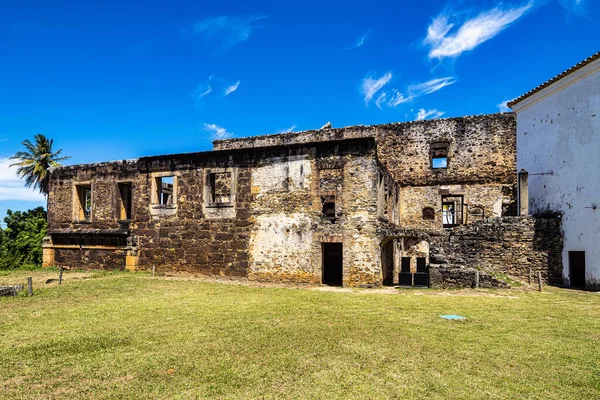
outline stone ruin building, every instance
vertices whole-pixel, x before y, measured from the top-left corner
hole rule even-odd
[[[368,287],[384,285],[429,286],[469,286],[477,279],[481,286],[507,286],[506,276],[525,278],[532,272],[541,271],[546,281],[555,282],[562,276],[560,219],[517,216],[516,125],[514,113],[366,126],[358,126],[214,141],[214,151],[146,157],[131,160],[59,167],[51,171],[48,201],[48,234],[44,242],[44,265],[83,268],[176,271],[243,277],[256,280]]]

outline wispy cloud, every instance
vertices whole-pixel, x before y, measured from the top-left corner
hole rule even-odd
[[[204,125],[203,130],[211,134],[212,139],[214,140],[218,140],[225,139],[233,137],[233,133],[228,132],[226,129],[215,124],[210,124],[204,123]]]
[[[211,81],[215,78],[215,74],[211,74],[205,83],[198,85],[191,95],[195,102],[196,106],[200,106],[203,97],[207,95],[212,92],[212,90]]]
[[[439,90],[456,82],[455,77],[444,77],[434,79],[418,84],[409,86],[407,91],[415,96],[419,96],[433,93]]]
[[[442,115],[446,113],[442,111],[438,111],[437,109],[426,110],[424,109],[420,109],[417,114],[416,119],[417,120],[423,120],[431,118],[438,118],[442,116]]]
[[[4,135],[0,135],[0,143],[9,141],[9,140],[8,136]]]
[[[196,23],[191,27],[190,32],[196,36],[200,36],[208,43],[214,44],[224,51],[229,49],[237,44],[248,40],[252,33],[257,27],[257,23],[267,17],[260,15],[256,16],[243,17],[237,16],[219,16],[205,19]]]
[[[23,201],[34,201],[45,202],[45,197],[38,192],[24,186],[24,181],[19,178],[16,172],[16,167],[9,167],[15,161],[8,158],[0,158],[0,201],[4,200]]]
[[[383,88],[392,78],[392,75],[389,71],[382,76],[378,78],[371,76],[363,79],[361,88],[361,92],[364,96],[364,100],[367,105],[370,102],[375,94]]]
[[[366,42],[370,34],[370,31],[367,31],[361,36],[357,38],[354,44],[350,49],[354,49],[362,47]]]
[[[236,91],[238,88],[241,82],[239,79],[237,82],[232,85],[228,86],[225,90],[225,92],[224,92],[226,96]]]
[[[404,103],[410,102],[421,96],[433,93],[456,82],[454,77],[435,78],[425,82],[417,84],[409,85],[405,93],[395,88],[387,90],[383,90],[392,78],[392,74],[389,72],[378,78],[370,76],[363,79],[360,91],[364,98],[365,104],[369,104],[375,97],[375,103],[378,108],[382,109],[383,105],[391,107],[396,107]]]
[[[586,9],[586,0],[559,0],[559,3],[571,14],[581,14],[585,13]]]
[[[533,0],[523,6],[506,8],[500,7],[493,8],[467,20],[457,21],[457,16],[446,12],[439,15],[429,25],[424,44],[429,46],[429,59],[454,58],[460,56],[463,52],[471,50],[486,41],[492,38],[517,20],[533,7]]]
[[[290,133],[294,131],[296,129],[297,125],[294,124],[288,128],[277,131],[276,133]]]

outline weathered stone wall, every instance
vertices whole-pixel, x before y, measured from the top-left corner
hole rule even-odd
[[[512,185],[492,184],[463,184],[458,185],[411,186],[401,187],[400,192],[400,224],[406,227],[422,229],[439,229],[443,226],[442,217],[442,195],[463,195],[463,224],[470,224],[481,219],[472,213],[476,207],[483,210],[483,218],[496,218],[511,214],[515,198]],[[428,220],[423,218],[423,209],[429,207],[435,211],[434,219]]]
[[[96,164],[61,168],[52,172],[49,207],[50,232],[55,241],[47,246],[53,250],[55,265],[96,268],[125,268],[127,257],[135,257],[137,269],[175,270],[242,276],[257,279],[320,283],[322,274],[322,242],[343,243],[344,285],[376,285],[380,280],[379,249],[375,234],[377,219],[377,179],[379,169],[374,138],[364,138],[346,141],[245,150],[198,153],[140,158],[135,161]],[[75,187],[82,184],[92,187],[92,211],[89,221],[77,221],[75,210],[78,206]],[[130,182],[132,189],[132,217],[130,221],[119,221],[118,182]],[[173,180],[173,204],[157,204],[159,196],[154,193],[163,185],[157,179]],[[208,175],[217,173],[215,192],[218,204],[209,199]],[[336,202],[334,219],[323,215],[323,199]],[[105,236],[110,244],[122,243],[109,249],[97,244],[98,235]]]
[[[516,215],[516,123],[514,114],[509,113],[367,126],[358,126],[224,140],[214,142],[215,149],[248,149],[256,147],[284,145],[363,137],[376,137],[378,159],[401,188],[400,199],[400,223],[406,227],[432,229],[442,229],[441,195],[464,195],[465,209],[464,223],[471,223],[467,207],[476,205],[483,208],[485,217],[496,217]],[[447,143],[448,167],[436,169],[431,167],[431,150],[434,143]],[[435,212],[435,220],[424,220],[422,215],[424,207],[432,207]]]
[[[376,127],[378,145],[379,159],[384,163],[401,186],[411,186],[463,184],[487,184],[491,183],[514,184],[516,176],[516,126],[514,114],[509,113],[420,121],[408,123],[381,125]],[[432,169],[430,156],[431,143],[448,142],[448,168]]]
[[[109,249],[87,248],[63,248],[59,247],[55,249],[55,261],[56,265],[75,269],[87,269],[114,270],[121,270],[125,268],[125,260],[126,254],[123,249]]]
[[[441,265],[476,268],[489,273],[504,274],[527,281],[531,269],[535,275],[540,271],[545,282],[553,284],[562,284],[562,260],[561,255],[563,243],[562,238],[561,223],[560,218],[505,217],[463,226],[457,227],[449,231],[447,238],[438,237],[431,246],[430,263],[435,267]],[[465,280],[472,282],[473,274],[466,274]]]
[[[51,173],[49,204],[49,230],[51,235],[70,235],[86,246],[84,253],[70,242],[49,244],[56,264],[100,267],[103,263],[164,271],[173,270],[242,276],[253,279],[318,283],[322,280],[323,243],[341,243],[343,247],[343,284],[349,286],[376,286],[382,283],[381,243],[390,238],[380,235],[381,226],[436,232],[435,237],[448,237],[442,226],[442,195],[461,195],[464,200],[464,223],[471,223],[470,207],[481,207],[483,219],[510,215],[514,204],[515,162],[514,116],[509,113],[482,116],[314,131],[214,142],[217,151],[141,158],[137,160],[59,168]],[[78,221],[75,216],[76,196],[75,185],[92,186],[92,211],[90,221]],[[119,221],[119,183],[130,182],[133,194],[131,221]],[[446,143],[449,159],[447,168],[435,169],[431,166],[432,144]],[[476,244],[468,242],[469,235],[454,234],[443,248],[461,254]],[[120,243],[127,237],[127,245],[120,244],[114,251],[95,247],[92,238],[100,233]],[[479,243],[486,265],[493,265],[498,254],[492,252],[497,241],[484,234],[488,244]],[[172,204],[159,204],[163,179],[172,183]],[[422,218],[424,207],[430,207],[434,214],[432,220]],[[388,254],[390,260],[396,275],[398,254]],[[476,261],[472,257],[462,260],[466,266]]]
[[[48,207],[48,231],[63,229],[68,229],[75,232],[86,230],[92,227],[98,229],[115,229],[119,227],[117,223],[118,217],[116,203],[118,190],[117,182],[126,181],[134,183],[134,190],[140,179],[137,160],[82,165],[68,166],[52,170],[49,186]],[[84,221],[77,221],[74,217],[75,184],[90,184],[92,188],[92,210],[90,222]],[[135,206],[133,212],[137,211]]]
[[[375,155],[375,142],[361,140],[356,142],[345,142],[335,145],[318,145],[314,154],[266,160],[252,169],[252,209],[256,224],[251,236],[250,249],[251,258],[249,275],[250,279],[320,283],[322,278],[322,243],[327,242],[343,243],[343,278],[344,286],[375,285],[380,279],[378,244],[374,236],[377,214],[377,165]],[[323,214],[323,200],[335,201],[335,217],[329,218]]]

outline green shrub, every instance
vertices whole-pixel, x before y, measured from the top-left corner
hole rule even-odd
[[[14,269],[19,268],[32,269],[41,267],[42,259],[42,241],[47,231],[46,211],[41,207],[23,212],[7,210],[7,215],[4,219],[6,226],[4,229],[0,228],[0,269]]]

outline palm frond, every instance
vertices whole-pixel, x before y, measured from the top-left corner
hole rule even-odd
[[[53,153],[53,139],[49,139],[42,134],[38,133],[34,137],[35,144],[28,140],[24,140],[21,144],[25,147],[25,151],[18,151],[9,159],[17,161],[9,166],[18,166],[16,173],[19,177],[25,180],[25,186],[37,189],[43,194],[47,196],[48,192],[49,168],[60,166],[60,162],[72,157],[66,156],[59,157],[62,148]]]

